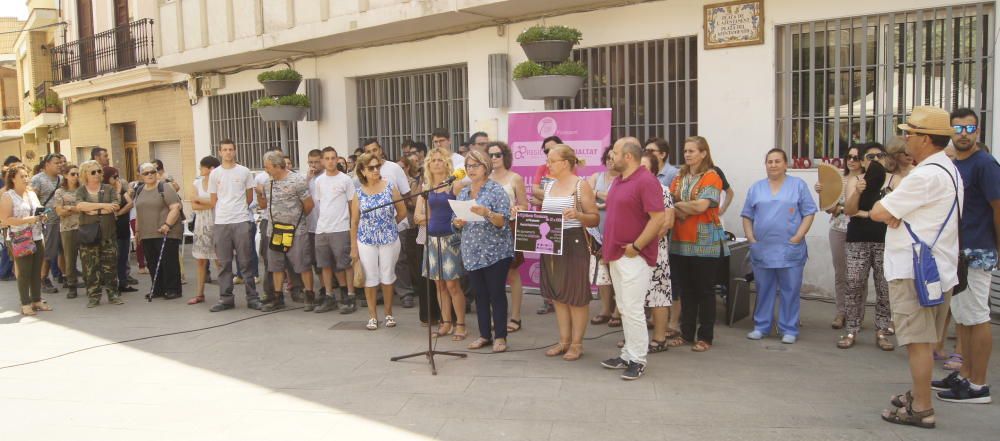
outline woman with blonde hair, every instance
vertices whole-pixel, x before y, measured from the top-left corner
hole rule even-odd
[[[78,284],[77,263],[79,255],[79,245],[77,239],[79,224],[79,212],[76,207],[76,193],[79,186],[79,168],[73,164],[64,164],[64,175],[60,185],[54,196],[56,214],[61,218],[59,223],[63,255],[66,270],[65,274],[68,287],[67,298],[72,299],[78,297]]]
[[[708,141],[702,136],[693,136],[685,139],[683,153],[685,163],[671,183],[670,191],[675,204],[674,209],[676,218],[670,241],[671,282],[680,293],[683,306],[681,314],[681,336],[668,342],[670,348],[692,343],[692,351],[704,352],[710,349],[714,340],[714,325],[716,318],[716,302],[714,289],[723,257],[730,255],[719,215],[719,203],[723,185],[720,175],[715,171]]]
[[[103,183],[104,171],[99,162],[90,159],[79,166],[84,182],[77,190],[77,207],[80,213],[79,242],[79,251],[84,281],[89,299],[87,308],[99,306],[102,290],[106,291],[108,302],[117,305],[125,303],[120,297],[117,267],[117,231],[115,214],[121,207],[121,199],[114,186]]]
[[[559,330],[559,343],[546,352],[547,356],[563,355],[563,360],[574,361],[583,355],[582,343],[589,319],[589,305],[591,298],[590,282],[584,269],[589,268],[590,253],[589,249],[596,245],[585,228],[597,226],[601,222],[595,195],[589,183],[575,174],[575,169],[583,164],[570,146],[559,144],[550,148],[547,159],[549,174],[553,179],[545,185],[542,211],[563,214],[562,255],[541,255],[541,290],[542,296],[553,301]]]
[[[422,267],[422,275],[435,282],[441,313],[441,323],[435,335],[439,337],[454,333],[452,340],[457,341],[465,339],[467,335],[465,319],[465,298],[459,280],[465,274],[460,246],[460,237],[453,228],[451,222],[453,214],[449,200],[455,200],[461,183],[454,183],[432,191],[427,196],[427,204],[429,212],[425,211],[424,195],[417,199],[414,221],[419,225],[426,227],[425,258]],[[441,185],[452,173],[451,153],[442,147],[435,147],[428,152],[424,167],[424,184],[423,191],[431,190]],[[456,320],[452,323],[452,309]]]

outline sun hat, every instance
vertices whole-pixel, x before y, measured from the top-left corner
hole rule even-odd
[[[912,111],[911,115],[907,118],[906,123],[898,125],[899,129],[905,132],[934,135],[942,135],[949,136],[954,134],[954,130],[951,124],[949,113],[943,109],[931,106],[915,106]]]

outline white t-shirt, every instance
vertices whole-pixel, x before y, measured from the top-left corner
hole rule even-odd
[[[408,178],[402,168],[394,162],[389,161],[385,161],[380,169],[380,173],[382,178],[393,184],[393,185],[399,192],[401,196],[411,191]]]
[[[900,182],[899,186],[880,201],[883,207],[896,218],[909,223],[915,235],[928,244],[933,242],[955,200],[955,187],[952,178],[957,180],[959,207],[964,203],[964,186],[961,176],[952,162],[942,151],[923,160]],[[886,280],[913,279],[912,238],[902,223],[898,228],[888,228],[885,239],[884,272]],[[959,245],[957,210],[951,217],[932,251],[937,263],[942,289],[947,290],[957,285],[957,265]],[[948,174],[940,168],[932,163],[939,164],[948,170]]]
[[[349,201],[354,200],[355,187],[351,178],[343,172],[331,177],[325,173],[313,180],[313,188],[311,192],[316,207],[313,211],[322,213],[317,222],[315,232],[320,234],[350,231],[350,214]]]
[[[255,182],[252,174],[248,168],[237,164],[233,168],[227,169],[221,166],[214,169],[209,176],[209,194],[216,194],[218,199],[215,208],[215,224],[232,224],[252,221],[246,200],[246,191],[255,189]]]

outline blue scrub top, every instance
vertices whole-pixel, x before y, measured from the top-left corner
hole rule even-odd
[[[817,207],[808,186],[802,179],[787,175],[778,194],[772,195],[767,178],[754,183],[748,192],[741,216],[753,220],[753,232],[757,242],[751,246],[750,252],[751,262],[755,268],[786,268],[804,265],[808,257],[806,241],[795,244],[790,243],[791,237],[795,235],[804,218],[817,212]]]

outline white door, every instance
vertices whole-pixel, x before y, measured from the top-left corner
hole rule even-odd
[[[150,163],[154,159],[159,159],[163,163],[166,174],[175,179],[182,188],[184,187],[180,149],[180,144],[179,140],[173,140],[171,141],[163,141],[151,142],[150,151]]]

